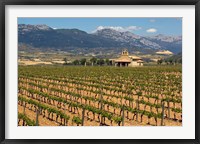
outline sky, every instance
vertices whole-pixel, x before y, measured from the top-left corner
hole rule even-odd
[[[18,24],[30,24],[34,25],[41,24],[45,24],[55,29],[65,28],[66,29],[72,29],[74,28],[85,31],[88,33],[92,33],[100,29],[109,28],[124,32],[124,31],[128,31],[142,36],[156,35],[161,34],[173,36],[178,36],[182,35],[182,18],[155,18],[151,17],[153,18],[18,18]]]

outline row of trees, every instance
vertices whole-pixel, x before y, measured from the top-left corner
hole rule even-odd
[[[167,58],[158,60],[157,63],[160,64],[164,63],[168,65],[171,64],[182,64],[182,53],[179,53],[177,54]]]
[[[176,59],[178,60],[174,59],[161,59],[157,61],[157,64],[161,64],[160,65],[164,63],[165,64],[169,65],[172,64],[170,65],[175,64],[181,64],[182,63],[182,59]]]
[[[111,65],[110,61],[108,60],[110,59],[101,59],[103,58],[98,59],[95,57],[92,58],[88,60],[85,58],[81,58],[83,59],[77,60],[77,59],[72,62],[72,65],[93,65],[91,66],[96,65]]]

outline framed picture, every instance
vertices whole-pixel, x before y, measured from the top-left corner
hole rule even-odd
[[[1,70],[1,106],[0,121],[1,143],[111,143],[186,143],[190,144],[199,143],[199,118],[198,75],[199,33],[199,24],[200,4],[198,0],[162,1],[153,0],[115,1],[102,1],[98,0],[94,2],[90,0],[81,1],[77,0],[73,1],[67,0],[60,1],[46,0],[38,1],[10,0],[1,2],[1,8],[2,16],[0,20],[1,26]]]

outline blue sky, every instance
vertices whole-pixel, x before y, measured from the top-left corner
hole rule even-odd
[[[45,24],[53,28],[58,28],[56,29],[63,28],[69,29],[76,28],[85,31],[89,33],[95,32],[98,29],[107,28],[111,28],[120,31],[129,31],[139,35],[143,35],[144,36],[162,34],[169,35],[173,35],[177,36],[178,35],[182,35],[182,19],[180,18],[155,18],[151,17],[153,18],[18,18],[18,24],[34,24],[32,25],[41,24]]]

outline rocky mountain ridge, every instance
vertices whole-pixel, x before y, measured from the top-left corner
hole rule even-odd
[[[126,31],[127,32],[122,32],[107,28],[99,30],[94,33],[88,33],[84,31],[77,29],[54,29],[46,25],[34,25],[18,24],[18,40],[19,44],[24,44],[43,49],[47,48],[68,50],[66,49],[70,48],[106,48],[120,48],[136,48],[142,51],[145,49],[160,50],[168,50],[174,53],[178,53],[182,51],[182,36],[166,36],[161,34],[154,36],[148,36],[148,37],[136,35],[136,34]]]

